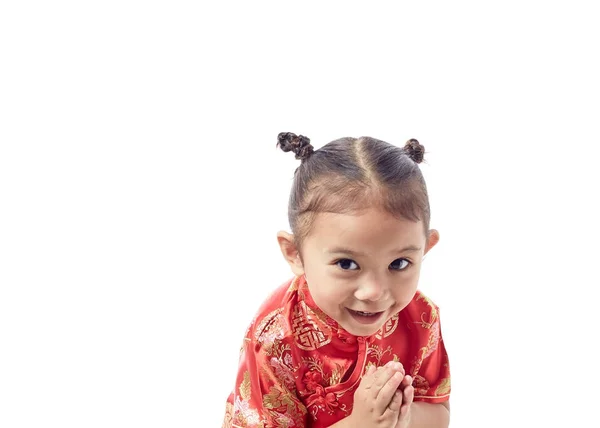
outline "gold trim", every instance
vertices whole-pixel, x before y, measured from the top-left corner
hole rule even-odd
[[[432,396],[426,396],[424,395],[414,396],[414,398],[443,398],[448,397],[451,395],[449,394],[444,394],[446,395]]]
[[[388,320],[386,322],[377,332],[375,337],[380,340],[388,337],[394,333],[397,328],[399,324],[399,313],[397,313]]]
[[[301,349],[307,351],[314,351],[330,343],[332,339],[332,333],[331,328],[324,323],[320,322],[316,315],[304,301],[300,301],[293,307],[292,312],[291,326],[296,346]]]

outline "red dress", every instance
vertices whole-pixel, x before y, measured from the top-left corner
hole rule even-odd
[[[369,365],[381,366],[392,360],[400,361],[408,374],[414,377],[415,401],[438,403],[448,401],[450,393],[450,376],[448,358],[440,332],[438,307],[418,290],[407,307],[389,319],[377,333],[368,337],[358,337],[350,334],[318,308],[311,297],[304,277],[297,277],[278,288],[262,306],[247,331],[241,350],[239,369],[235,388],[227,400],[223,427],[265,428],[328,427],[352,413],[353,395]]]

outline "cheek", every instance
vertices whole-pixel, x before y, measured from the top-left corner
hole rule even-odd
[[[319,284],[316,291],[322,299],[326,299],[330,301],[336,301],[345,300],[350,293],[347,289],[339,284],[326,280],[318,283]]]
[[[327,275],[316,276],[313,271],[313,276],[309,277],[307,273],[307,279],[312,286],[309,285],[310,292],[317,305],[325,307],[329,307],[341,305],[351,297],[352,292],[348,285],[339,282]]]
[[[395,289],[393,293],[396,298],[400,301],[408,302],[413,298],[414,294],[418,287],[419,274],[418,270],[410,275],[407,275]]]

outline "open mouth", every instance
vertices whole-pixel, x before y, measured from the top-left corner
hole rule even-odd
[[[374,312],[356,311],[346,308],[352,317],[358,322],[362,324],[372,324],[378,322],[382,315],[383,315],[384,311],[378,312]]]

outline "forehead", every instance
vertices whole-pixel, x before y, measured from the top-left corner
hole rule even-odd
[[[357,212],[340,214],[332,213],[320,213],[315,216],[310,232],[306,239],[307,245],[311,242],[324,250],[333,246],[340,246],[363,251],[369,251],[386,250],[400,246],[406,246],[410,245],[421,246],[426,240],[423,223],[419,221],[414,221],[398,218],[381,209],[370,209]]]

